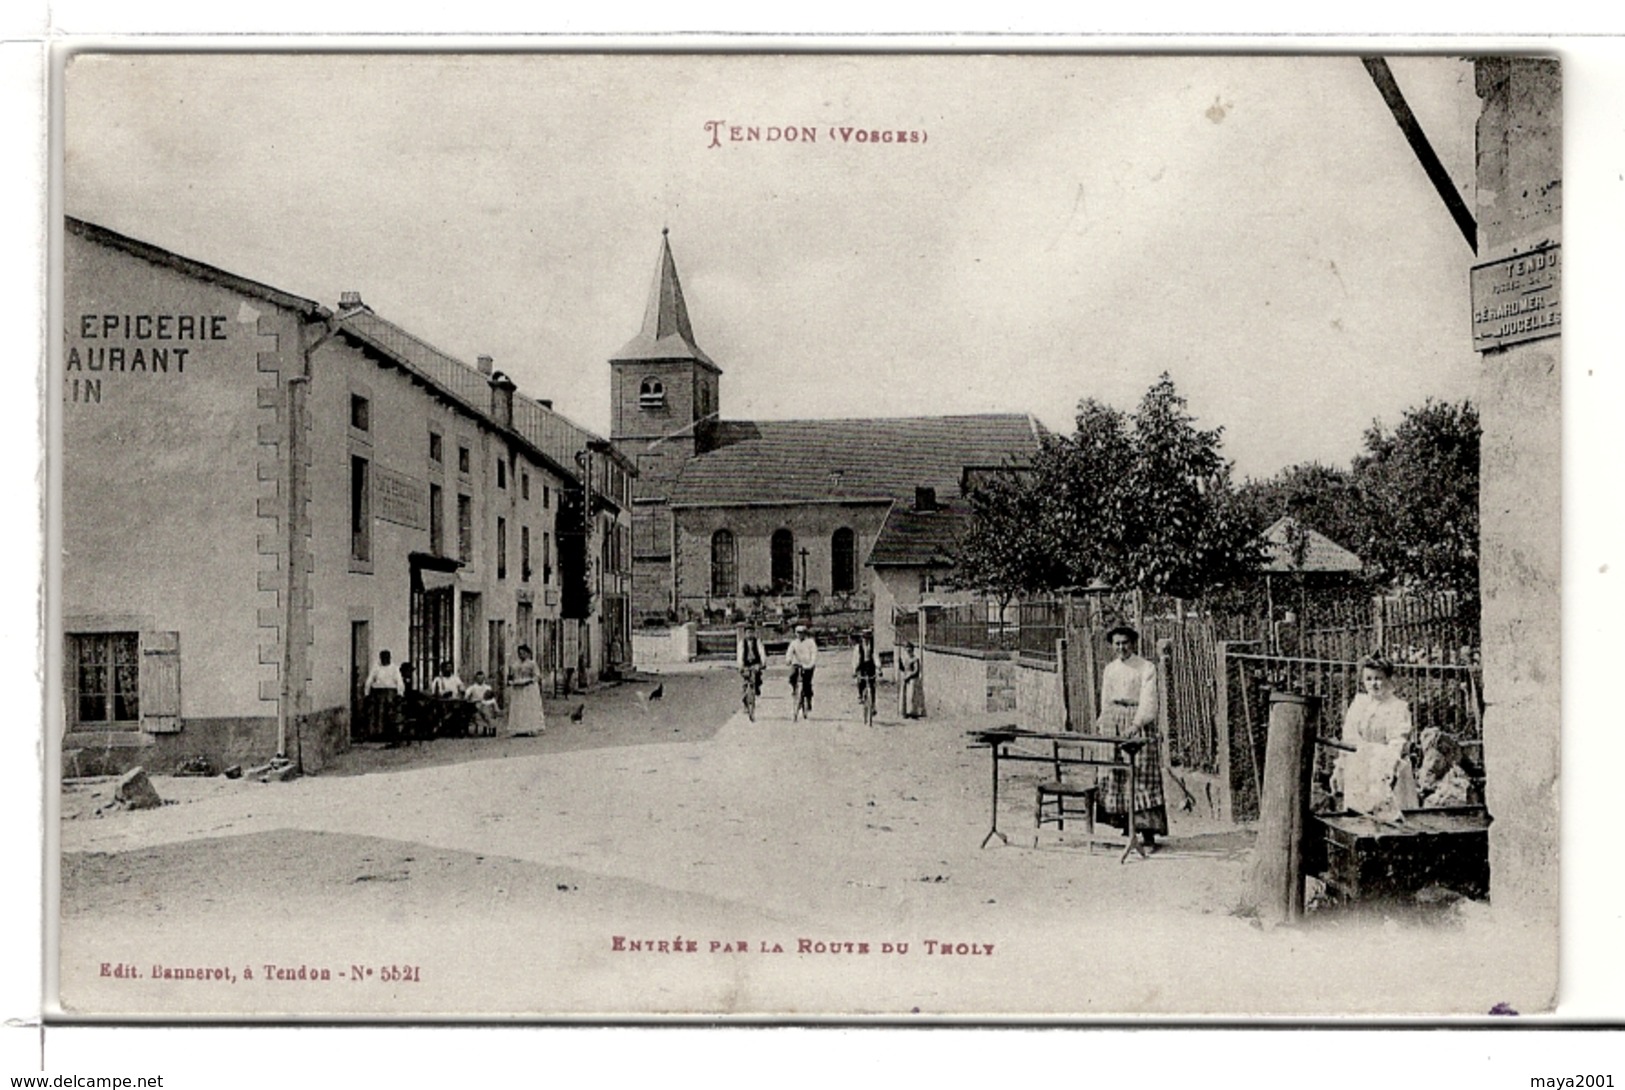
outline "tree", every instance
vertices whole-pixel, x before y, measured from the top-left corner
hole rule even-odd
[[[1136,458],[1116,486],[1126,511],[1124,545],[1112,582],[1174,597],[1196,598],[1212,587],[1229,584],[1255,571],[1262,556],[1255,531],[1236,502],[1229,476],[1229,464],[1221,455],[1223,429],[1200,430],[1166,371],[1144,396],[1132,423]]]
[[[1222,429],[1200,430],[1166,372],[1148,391],[1132,416],[1090,399],[1080,402],[1072,437],[1046,436],[1026,473],[992,480],[971,494],[972,524],[962,543],[960,579],[1002,597],[1097,582],[1191,599],[1255,570],[1261,556],[1256,531],[1236,501],[1221,448]]]
[[[958,543],[954,580],[957,584],[978,589],[993,596],[1003,609],[1014,598],[1055,585],[1056,557],[1047,547],[1041,530],[1043,505],[1036,474],[1030,468],[1012,467],[1009,472],[988,475],[967,494],[971,515],[969,526]]]
[[[1478,597],[1479,522],[1478,518],[1480,427],[1477,411],[1469,400],[1456,404],[1428,400],[1422,407],[1408,410],[1391,434],[1376,420],[1364,435],[1365,452],[1354,460],[1353,474],[1363,498],[1370,527],[1365,545],[1367,559],[1386,582],[1427,591],[1456,591],[1472,602]]]
[[[1272,478],[1246,481],[1238,488],[1237,499],[1246,517],[1261,533],[1283,517],[1289,517],[1300,525],[1320,532],[1335,542],[1360,554],[1371,533],[1371,521],[1352,470],[1311,462],[1286,467]]]
[[[1364,560],[1374,583],[1429,591],[1455,591],[1471,602],[1478,594],[1478,494],[1480,429],[1476,410],[1469,401],[1453,404],[1429,400],[1418,408],[1409,408],[1391,433],[1377,420],[1364,432],[1362,452],[1352,459],[1348,470],[1311,463],[1288,467],[1269,480],[1245,482],[1237,496],[1248,520],[1261,531],[1286,515],[1354,551]]]

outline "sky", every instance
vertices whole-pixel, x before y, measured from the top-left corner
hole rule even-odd
[[[526,391],[595,431],[609,431],[609,357],[638,331],[666,227],[700,346],[722,367],[722,415],[733,420],[1027,411],[1052,430],[1070,431],[1076,404],[1088,396],[1128,410],[1166,369],[1203,427],[1221,426],[1238,477],[1265,476],[1300,461],[1348,464],[1374,418],[1391,427],[1408,407],[1471,396],[1479,374],[1470,339],[1467,279],[1473,256],[1355,56],[616,55],[492,54],[77,54],[65,74],[64,206],[68,213],[331,306],[352,289],[379,313],[466,361],[487,353]],[[1396,78],[1470,209],[1476,110],[1471,65],[1455,56],[1393,58]],[[814,128],[816,141],[730,141],[731,126]],[[918,141],[875,144],[840,138],[842,128],[920,133]]]

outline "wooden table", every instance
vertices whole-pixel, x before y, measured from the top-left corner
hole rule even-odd
[[[1145,744],[1142,739],[1068,732],[1037,732],[1010,725],[968,731],[972,748],[988,748],[991,753],[991,825],[981,844],[982,849],[995,836],[1008,845],[1008,837],[997,828],[1000,766],[1005,761],[1036,762],[1052,765],[1085,766],[1125,769],[1128,775],[1128,840],[1119,862],[1125,862],[1131,852],[1137,851],[1143,859],[1146,855],[1143,844],[1134,834],[1136,773],[1133,757]],[[1113,753],[1112,759],[1061,756],[1054,750],[1055,743],[1109,745]],[[1052,751],[1047,754],[1024,752],[1010,747],[1027,742],[1049,743]]]

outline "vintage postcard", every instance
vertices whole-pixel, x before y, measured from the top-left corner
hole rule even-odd
[[[62,203],[54,215],[47,678],[54,1018],[1052,1019],[1540,1013],[1557,1003],[1562,65],[1551,56],[1299,55],[153,52],[76,49],[58,56]]]

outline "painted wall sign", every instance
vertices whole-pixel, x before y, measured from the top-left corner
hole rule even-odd
[[[102,401],[102,375],[114,373],[147,376],[184,375],[200,343],[229,340],[228,317],[218,314],[180,314],[160,313],[120,314],[81,313],[68,331],[73,339],[68,346],[65,362],[66,398],[73,402],[94,404]]]
[[[1478,351],[1559,335],[1561,309],[1560,286],[1560,246],[1554,245],[1473,267],[1470,274],[1473,344]]]
[[[381,467],[375,467],[373,477],[373,510],[377,518],[418,529],[427,529],[427,488],[424,482]]]

